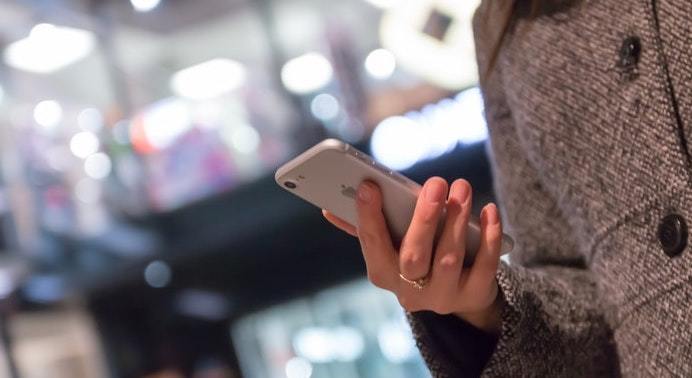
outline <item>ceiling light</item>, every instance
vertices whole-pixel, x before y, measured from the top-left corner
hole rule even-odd
[[[244,66],[240,63],[233,60],[219,58],[204,62],[177,72],[171,79],[170,85],[173,92],[182,97],[197,100],[203,100],[218,97],[239,88],[245,83],[246,73]]]
[[[318,90],[324,87],[331,81],[333,74],[333,69],[327,58],[320,54],[314,53],[308,53],[290,60],[282,67],[281,74],[281,78],[284,85],[289,91],[298,94],[307,94]]]
[[[148,12],[154,9],[160,4],[161,0],[130,0],[131,3],[134,9],[138,12]]]
[[[90,32],[85,30],[48,24],[35,25],[27,37],[10,44],[4,51],[4,60],[10,66],[17,69],[35,73],[47,74],[56,71],[86,57],[95,45],[95,36]]]

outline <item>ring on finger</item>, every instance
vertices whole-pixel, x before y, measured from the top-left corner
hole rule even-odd
[[[412,280],[404,276],[403,273],[398,274],[402,280],[411,285],[416,289],[420,291],[421,290],[423,290],[428,283],[429,281],[429,277],[427,276],[424,277],[419,279]]]

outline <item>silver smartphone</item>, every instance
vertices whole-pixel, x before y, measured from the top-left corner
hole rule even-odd
[[[346,143],[335,139],[327,139],[312,147],[279,168],[275,175],[276,182],[283,188],[320,208],[325,209],[342,219],[357,227],[358,223],[355,201],[357,187],[363,180],[371,180],[379,186],[383,195],[383,210],[393,242],[398,245],[407,231],[415,209],[417,198],[422,188],[419,184],[377,162],[369,156]],[[471,263],[479,246],[480,236],[480,227],[478,218],[472,215],[468,225],[465,265]],[[501,249],[503,254],[510,252],[514,244],[512,238],[504,234]],[[439,221],[438,236],[444,223],[444,211]]]

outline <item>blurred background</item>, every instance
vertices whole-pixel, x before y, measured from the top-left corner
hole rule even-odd
[[[344,139],[419,182],[433,175],[471,180],[477,207],[491,199],[491,181],[484,143],[487,133],[482,112],[470,22],[477,0],[0,0],[0,377],[291,377],[429,377],[395,296],[369,285],[357,241],[328,225],[317,209],[277,187],[272,177],[276,167],[327,136]]]

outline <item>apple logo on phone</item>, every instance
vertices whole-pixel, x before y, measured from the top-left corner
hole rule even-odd
[[[349,186],[341,185],[342,191],[341,189],[341,194],[347,197],[355,200],[357,191],[356,190],[356,189],[351,186]]]

